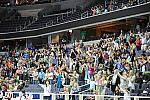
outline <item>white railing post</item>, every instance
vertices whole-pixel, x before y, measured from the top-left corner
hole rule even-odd
[[[52,97],[52,100],[56,100],[56,95],[52,94],[51,93]]]
[[[139,97],[135,96],[134,99],[135,100],[139,100]]]
[[[83,94],[80,94],[79,96],[79,100],[83,100]]]
[[[116,96],[114,96],[114,100],[118,100],[118,97]]]
[[[95,100],[104,100],[104,96],[102,95],[96,95],[95,98]]]
[[[65,96],[65,100],[69,100],[69,95],[67,94],[63,95]]]

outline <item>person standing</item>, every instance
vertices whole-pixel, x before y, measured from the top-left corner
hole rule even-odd
[[[38,82],[38,72],[36,68],[35,68],[32,74],[33,74],[33,84],[37,84]]]
[[[90,90],[92,92],[90,93],[95,92],[96,82],[94,79],[94,77],[92,77],[90,81]]]
[[[59,92],[62,87],[62,81],[63,75],[62,77],[61,72],[59,72],[56,79],[57,79],[57,88]]]
[[[130,90],[130,93],[134,92],[135,88],[134,83],[135,85],[135,80],[136,76],[134,74],[132,70],[130,70],[128,75],[129,79],[129,83],[128,86]]]
[[[110,84],[111,88],[111,90],[114,94],[115,92],[116,85],[117,87],[120,83],[120,79],[117,74],[117,70],[114,70],[114,75],[113,73],[110,77],[111,83],[110,81],[111,86]]]
[[[124,71],[122,74],[122,76],[117,70],[117,74],[120,78],[120,86],[119,84],[120,89],[124,94],[125,98],[124,96],[124,100],[131,100],[131,98],[125,96],[130,96],[130,91],[128,90],[129,86],[128,88],[129,80],[129,78],[127,74],[128,73]]]
[[[145,35],[143,36],[142,36],[141,40],[142,44],[141,49],[144,51],[146,51],[147,45],[147,40]]]
[[[30,100],[29,97],[25,92],[26,91],[22,91],[22,96],[21,94],[20,100]]]
[[[136,41],[136,45],[137,51],[141,50],[141,41],[139,36]]]
[[[94,16],[96,15],[96,7],[92,7],[91,9],[93,17]]]
[[[78,84],[77,83],[73,83],[75,84],[71,87],[71,94],[78,94],[79,90]],[[72,100],[78,100],[79,99],[78,96],[74,95],[72,96]]]
[[[45,77],[45,72],[44,74],[43,70],[42,68],[38,75],[39,83],[42,84],[43,84]]]

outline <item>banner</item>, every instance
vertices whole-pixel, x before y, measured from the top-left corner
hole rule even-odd
[[[4,97],[5,99],[3,100],[10,98],[12,99],[10,100],[20,100],[22,96],[22,93],[20,92],[6,92]],[[30,93],[26,92],[25,94],[26,96],[26,100],[43,100],[43,94],[41,93]]]

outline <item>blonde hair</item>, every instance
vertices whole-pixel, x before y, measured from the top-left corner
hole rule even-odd
[[[132,70],[130,70],[129,73],[130,76],[133,76],[134,74]]]

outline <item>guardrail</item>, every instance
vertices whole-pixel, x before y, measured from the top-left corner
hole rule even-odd
[[[22,93],[20,92],[6,92],[4,96],[1,96],[0,94],[0,100],[7,100],[9,98],[11,98],[11,100],[20,100],[22,95]],[[43,100],[43,95],[45,94],[41,93],[26,93],[26,98],[29,98],[25,100]],[[2,98],[3,98],[4,99],[2,99]]]
[[[110,12],[106,13],[108,14],[103,14],[94,16],[90,16],[86,18],[80,19],[77,20],[77,19],[71,21],[58,24],[55,24],[51,26],[48,25],[47,27],[40,28],[28,30],[18,31],[20,32],[15,32],[0,33],[0,40],[10,40],[15,39],[30,38],[42,36],[46,35],[53,34],[70,30],[78,29],[79,28],[83,28],[94,25],[101,24],[114,21],[125,19],[133,17],[141,16],[143,15],[150,14],[150,2],[148,3],[139,5],[126,9],[121,9],[116,11]],[[13,35],[11,34],[13,33]]]
[[[93,100],[93,99],[96,100],[121,100],[119,99],[124,100],[150,100],[150,96],[122,96],[106,95],[101,95],[85,94],[62,94],[64,93],[60,94],[54,94],[52,93],[48,95],[50,96],[43,94],[45,93],[26,93],[27,97],[27,99],[25,100],[61,100],[59,99],[63,100],[61,99],[66,100],[71,100],[71,98],[75,98],[75,100],[90,100],[88,99]],[[20,99],[22,95],[22,93],[20,92],[7,92],[3,98],[5,98],[4,100],[6,100],[6,98],[12,98],[10,99],[12,100],[20,100]]]
[[[145,97],[147,96],[143,97],[145,96],[120,96],[106,95],[96,95],[82,94],[52,94],[51,97],[52,95],[51,100],[57,100],[61,98],[64,100],[70,100],[71,98],[75,98],[75,100],[120,100],[120,98],[123,98],[121,100],[132,100],[130,99],[135,100],[150,100],[150,97]]]

